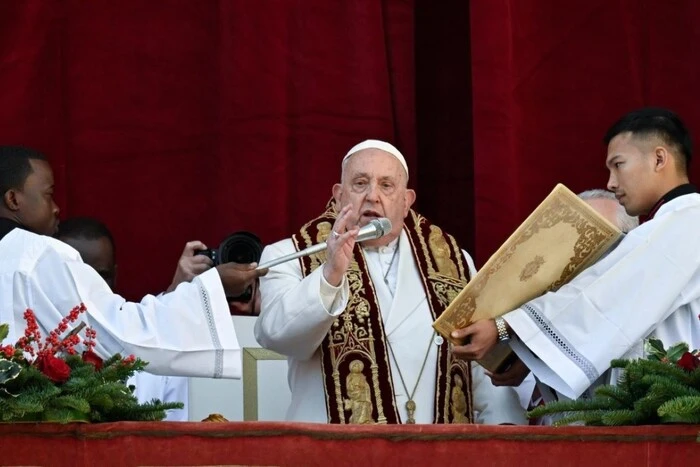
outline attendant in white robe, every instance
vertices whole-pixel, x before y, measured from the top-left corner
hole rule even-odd
[[[700,347],[700,235],[700,196],[694,186],[688,184],[688,171],[692,150],[689,133],[676,115],[668,110],[649,108],[630,113],[613,125],[606,135],[608,146],[606,165],[610,172],[608,186],[630,215],[646,215],[648,220],[625,237],[615,250],[556,292],[546,294],[503,316],[507,335],[500,338],[507,340],[520,358],[542,382],[569,398],[578,398],[608,369],[611,360],[622,357],[644,357],[643,340],[649,337],[659,338],[668,346],[682,341],[694,348]],[[483,320],[456,332],[457,337],[471,336],[471,343],[455,349],[464,359],[480,359],[500,340],[497,325],[494,320]]]
[[[56,238],[77,250],[83,261],[97,271],[114,292],[117,288],[116,246],[112,234],[105,224],[96,219],[88,217],[74,217],[61,222]],[[162,402],[180,402],[185,406],[181,409],[173,409],[166,411],[165,421],[188,421],[188,378],[179,376],[166,376],[150,374],[150,364],[145,371],[136,373],[126,383],[135,387],[134,394],[140,403],[146,403],[156,399]],[[169,291],[173,289],[182,282],[190,281],[213,266],[211,259],[204,255],[195,255],[196,250],[206,249],[206,245],[198,241],[193,241],[187,243],[181,256]]]
[[[211,377],[241,377],[240,350],[229,314],[226,293],[234,296],[243,292],[263,271],[255,271],[252,266],[222,265],[205,272],[190,282],[182,283],[173,291],[157,297],[149,294],[138,303],[129,302],[113,292],[96,271],[84,263],[73,248],[47,235],[55,235],[58,224],[58,208],[53,199],[53,173],[43,154],[26,148],[3,145],[0,149],[0,191],[3,197],[0,207],[0,322],[10,324],[9,342],[13,342],[23,333],[25,326],[23,316],[26,309],[34,310],[42,336],[46,336],[72,308],[81,303],[86,305],[88,311],[79,318],[98,333],[96,351],[102,358],[117,353],[135,355],[150,363],[149,371],[160,374]]]
[[[554,394],[551,389],[541,384],[524,364],[517,358],[508,370],[501,373],[489,374],[493,384],[497,386],[514,386],[524,409],[530,410],[541,404],[565,397],[560,394]],[[639,225],[639,217],[627,215],[624,208],[617,200],[614,193],[606,190],[598,189],[583,191],[577,195],[585,201],[599,213],[619,229],[622,233],[626,234]],[[599,384],[614,384],[613,372],[609,370],[603,374],[599,380]],[[530,424],[550,424],[552,417],[544,417],[537,420],[530,420]],[[589,393],[599,385],[593,384],[588,391]]]
[[[320,347],[336,319],[345,309],[351,296],[346,275],[351,259],[358,228],[379,217],[388,217],[392,223],[392,233],[379,239],[363,242],[362,247],[381,312],[385,335],[394,358],[389,358],[395,393],[381,396],[394,398],[403,422],[409,418],[405,405],[411,395],[416,407],[415,418],[417,423],[433,423],[436,395],[437,349],[442,340],[433,333],[431,313],[425,291],[407,234],[403,229],[404,220],[415,197],[413,190],[407,189],[408,171],[405,161],[396,148],[384,142],[370,140],[353,148],[344,159],[341,184],[334,185],[333,193],[338,206],[343,206],[327,241],[328,247],[324,264],[304,278],[299,261],[292,261],[273,267],[260,284],[262,302],[261,313],[255,327],[256,338],[262,346],[288,356],[288,378],[292,399],[287,415],[287,420],[328,423],[321,359]],[[524,413],[512,388],[495,388],[485,376],[482,368],[474,363],[472,373],[472,387],[476,422],[484,423],[525,423]],[[292,239],[285,239],[265,248],[260,264],[296,251]],[[464,252],[471,274],[474,270],[471,258]]]

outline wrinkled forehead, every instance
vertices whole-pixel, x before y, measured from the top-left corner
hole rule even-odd
[[[406,180],[407,176],[404,167],[400,161],[392,154],[376,148],[370,148],[358,151],[345,158],[343,162],[343,179],[351,179],[360,175],[369,176],[375,178],[384,178],[388,177],[398,180]]]

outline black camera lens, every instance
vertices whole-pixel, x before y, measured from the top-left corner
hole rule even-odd
[[[246,231],[240,231],[229,236],[221,242],[218,251],[218,257],[219,263],[227,263],[231,262],[241,264],[247,264],[259,261],[263,250],[262,244],[259,238],[255,235]]]
[[[240,231],[230,235],[223,240],[217,249],[196,250],[195,255],[204,255],[210,258],[215,266],[226,263],[248,264],[259,261],[262,254],[263,246],[259,238],[255,235],[246,231]],[[233,302],[248,303],[252,297],[252,287],[249,287],[244,293],[236,297],[226,297]]]

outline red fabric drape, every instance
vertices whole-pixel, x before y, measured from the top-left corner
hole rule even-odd
[[[0,424],[0,446],[3,464],[16,465],[86,466],[187,465],[316,466],[395,466],[455,465],[544,467],[577,466],[617,467],[622,466],[691,466],[697,463],[697,426],[575,427],[542,427],[455,425],[338,425],[260,422],[222,423],[157,422],[153,423],[121,422],[117,423],[64,425],[50,424]]]
[[[86,2],[82,1],[31,0],[26,2],[2,2],[0,15],[0,143],[25,144],[46,151],[56,172],[58,201],[63,209],[62,216],[91,215],[101,218],[114,232],[118,250],[119,290],[131,297],[162,290],[168,284],[185,241],[200,238],[212,248],[230,232],[243,229],[257,232],[266,243],[286,237],[308,219],[321,212],[339,175],[342,156],[353,144],[370,137],[392,141],[402,149],[412,169],[416,167],[414,117],[413,2],[382,0],[331,2],[324,0],[242,0],[149,2],[140,0]]]
[[[556,0],[477,0],[471,2],[474,155],[476,254],[482,264],[559,181],[576,192],[591,188],[605,188],[608,176],[604,164],[606,152],[602,139],[607,128],[624,113],[639,107],[652,105],[671,108],[680,114],[696,137],[700,132],[700,109],[696,104],[700,91],[697,86],[700,76],[696,45],[700,40],[700,3],[690,0],[578,0],[561,2]],[[697,177],[700,173],[697,161],[691,170]]]
[[[47,152],[55,169],[62,216],[93,215],[102,218],[116,234],[120,270],[119,289],[131,298],[166,287],[185,241],[198,238],[214,247],[226,234],[243,228],[257,232],[266,243],[290,235],[300,224],[320,212],[339,173],[339,158],[355,143],[370,136],[390,140],[402,149],[411,167],[411,185],[418,190],[417,209],[458,238],[483,263],[558,181],[577,191],[606,185],[602,133],[622,113],[643,105],[665,105],[678,111],[692,129],[700,128],[700,110],[694,105],[700,71],[694,50],[699,38],[700,4],[692,0],[529,0],[444,0],[364,0],[349,2],[302,0],[121,1],[33,0],[0,3],[0,143],[32,145]]]

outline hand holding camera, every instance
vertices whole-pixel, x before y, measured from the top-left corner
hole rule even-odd
[[[227,264],[247,265],[258,262],[262,254],[263,247],[259,238],[255,235],[246,231],[241,231],[232,234],[225,238],[217,249],[201,249],[195,252],[196,257],[208,258],[214,266],[226,265]],[[226,290],[226,296],[230,302],[249,303],[253,297],[253,280],[249,285],[238,293],[234,294]],[[262,273],[255,277],[267,274],[267,270]],[[220,275],[223,269],[219,269]]]
[[[198,255],[197,252],[207,248],[201,241],[191,241],[186,244],[178,263],[176,271],[171,284],[167,290],[169,292],[175,289],[181,282],[189,282],[196,276],[210,269],[214,264],[212,260],[206,256]]]

